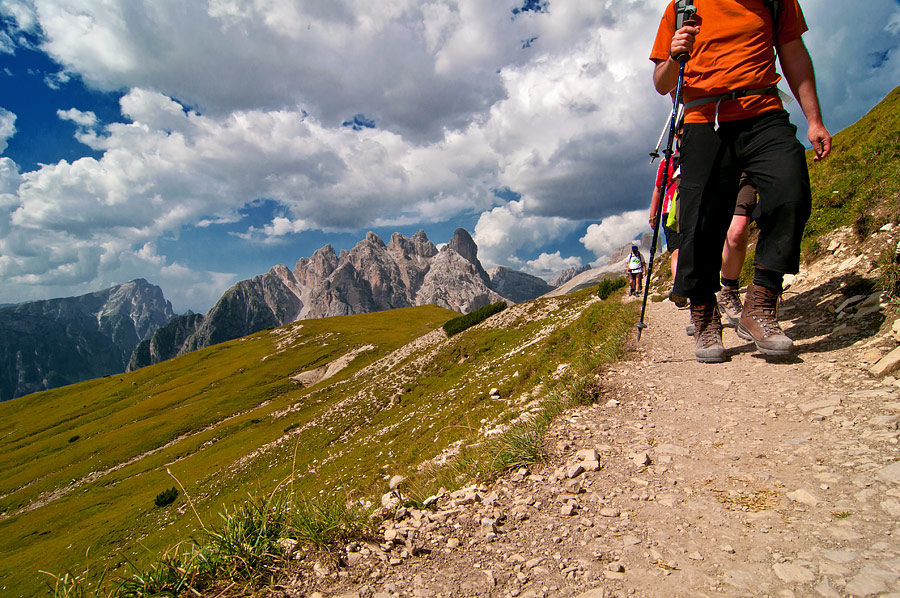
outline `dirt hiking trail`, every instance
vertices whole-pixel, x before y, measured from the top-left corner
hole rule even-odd
[[[801,597],[878,596],[900,598],[900,389],[894,377],[875,377],[868,369],[898,345],[895,307],[881,304],[877,295],[846,296],[862,275],[872,277],[870,259],[846,242],[848,231],[839,231],[826,243],[828,255],[796,277],[784,296],[779,316],[786,333],[796,341],[797,357],[787,361],[768,361],[729,327],[723,333],[729,361],[721,364],[699,364],[693,358],[693,339],[683,333],[690,316],[669,302],[650,302],[642,341],[633,344],[628,357],[603,374],[604,396],[596,405],[569,411],[552,426],[548,439],[551,458],[546,462],[504,477],[491,486],[469,488],[441,497],[434,511],[408,511],[382,525],[378,542],[352,544],[342,554],[340,567],[304,562],[293,583],[273,589],[273,595],[362,598],[479,596],[504,597]]]

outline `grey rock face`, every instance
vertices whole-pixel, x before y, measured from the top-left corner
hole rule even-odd
[[[416,305],[434,304],[465,313],[491,303],[505,299],[495,292],[484,282],[479,273],[480,264],[476,265],[455,251],[448,245],[442,249],[434,259],[421,287],[416,294]]]
[[[478,275],[486,285],[490,286],[490,278],[478,260],[477,255],[478,248],[474,241],[467,231],[461,228],[457,228],[448,244],[449,248],[471,263],[476,269]]]
[[[577,268],[574,267],[565,269],[558,274],[549,284],[553,287],[558,287],[573,279],[577,275],[590,270],[590,265],[584,265]]]
[[[527,301],[551,291],[554,287],[549,284],[541,278],[525,273],[512,270],[501,265],[488,271],[490,278],[490,286],[498,294],[517,303]]]
[[[170,303],[166,301],[160,288],[140,278],[105,290],[77,297],[31,302],[0,308],[0,400],[7,400],[28,394],[106,375],[123,372],[135,347],[175,315]]]

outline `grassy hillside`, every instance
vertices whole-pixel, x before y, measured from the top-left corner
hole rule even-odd
[[[817,239],[821,235],[842,226],[853,226],[861,240],[887,222],[897,222],[900,215],[900,86],[889,94],[859,121],[834,136],[832,154],[821,162],[812,162],[813,152],[808,153],[813,195],[813,211],[805,232],[804,247],[807,257],[814,256],[818,249]]]
[[[458,442],[475,443],[527,410],[541,397],[533,391],[552,382],[559,363],[595,364],[605,350],[611,358],[630,331],[635,313],[617,302],[598,302],[588,292],[515,306],[448,340],[440,326],[456,314],[433,306],[301,322],[209,348],[141,370],[25,397],[0,406],[0,577],[4,596],[31,596],[49,579],[37,572],[83,571],[87,553],[94,568],[111,567],[123,574],[129,564],[139,567],[155,560],[162,549],[194,535],[200,526],[183,496],[167,508],[154,505],[156,494],[175,485],[166,468],[179,478],[204,524],[215,524],[224,507],[244,500],[251,491],[267,492],[293,475],[292,487],[301,496],[377,497],[386,490],[386,476],[415,474],[418,466]],[[487,396],[493,387],[500,389],[500,401]],[[431,481],[419,475],[422,489]]]

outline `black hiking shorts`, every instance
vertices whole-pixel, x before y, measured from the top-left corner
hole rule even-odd
[[[795,273],[799,270],[801,237],[811,210],[811,192],[804,147],[796,137],[797,128],[790,123],[786,110],[779,110],[744,120],[722,122],[717,132],[712,123],[686,124],[681,149],[681,179],[679,185],[679,227],[682,237],[673,292],[678,295],[701,300],[709,299],[720,289],[719,278],[723,245],[735,210],[741,173],[746,172],[758,189],[759,200],[751,215],[760,230],[755,257],[755,265],[781,273]]]

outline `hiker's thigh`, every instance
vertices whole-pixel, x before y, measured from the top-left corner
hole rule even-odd
[[[679,295],[702,300],[718,291],[722,249],[729,224],[733,215],[741,170],[733,146],[733,135],[730,127],[722,127],[717,133],[711,124],[686,124],[682,149],[681,178],[679,185],[679,231],[682,235],[674,292]]]
[[[757,186],[759,195],[758,205],[753,214],[760,231],[755,260],[757,265],[779,272],[795,273],[799,270],[800,252],[800,241],[811,210],[811,192],[805,150],[796,136],[796,128],[790,122],[786,112],[780,111],[760,118],[751,130],[751,134],[743,148],[745,168]]]

